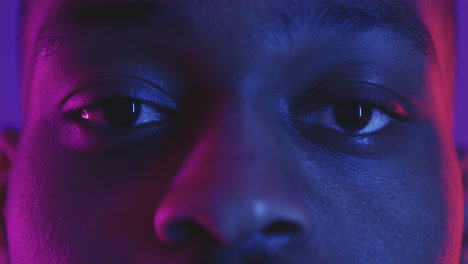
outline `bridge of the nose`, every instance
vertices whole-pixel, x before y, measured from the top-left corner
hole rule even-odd
[[[178,238],[174,238],[174,233],[186,235],[191,233],[179,230],[198,228],[215,238],[218,243],[225,245],[239,244],[256,234],[263,233],[270,235],[290,235],[302,232],[310,222],[307,205],[295,189],[294,184],[297,171],[289,156],[287,140],[282,136],[283,130],[280,119],[270,112],[264,112],[259,105],[236,103],[229,101],[219,107],[209,118],[172,183],[171,189],[161,203],[155,215],[155,227],[159,236],[168,243],[177,243]]]

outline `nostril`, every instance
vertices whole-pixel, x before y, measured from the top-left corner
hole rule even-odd
[[[196,222],[192,220],[179,220],[169,225],[167,229],[167,234],[173,244],[185,244],[201,236],[204,232],[203,227]]]
[[[263,234],[265,235],[272,236],[276,236],[295,235],[299,234],[302,232],[302,228],[298,224],[287,221],[278,221],[269,225],[263,229]]]

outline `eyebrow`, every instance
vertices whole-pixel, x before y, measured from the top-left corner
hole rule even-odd
[[[161,1],[127,1],[85,0],[73,0],[50,10],[50,15],[41,27],[37,38],[34,44],[34,56],[36,57],[42,51],[50,51],[62,38],[64,32],[68,32],[77,27],[100,27],[119,30],[127,28],[136,29],[134,28],[150,29],[156,32],[168,30],[173,31],[187,32],[193,27],[193,21],[190,17],[190,12],[186,7],[172,3],[164,3]]]
[[[264,18],[259,16],[264,25],[264,30],[268,31],[273,27],[272,34],[289,35],[300,27],[304,28],[333,29],[344,35],[357,35],[376,29],[385,29],[390,30],[411,41],[416,49],[423,52],[427,57],[432,58],[435,51],[432,39],[427,29],[412,6],[406,0],[378,1],[316,0],[294,0],[288,1],[271,2]],[[98,27],[105,27],[118,29],[125,28],[141,28],[150,29],[156,32],[167,31],[189,32],[194,27],[194,19],[187,5],[174,1],[165,2],[161,1],[107,1],[103,0],[97,1],[78,0],[69,2],[59,7],[52,18],[42,26],[35,44],[36,54],[53,46],[60,38],[65,28],[71,25]]]
[[[338,33],[345,35],[357,35],[368,32],[372,30],[381,29],[389,30],[406,39],[411,41],[416,50],[422,51],[430,59],[434,58],[435,50],[432,38],[429,32],[412,5],[408,1],[402,0],[379,1],[371,0],[360,1],[344,0],[296,0],[292,2],[276,4],[271,7],[271,12],[275,13],[274,20],[269,22],[275,29],[275,34],[281,34],[285,35],[299,27],[304,28],[314,26],[318,29],[334,29]]]

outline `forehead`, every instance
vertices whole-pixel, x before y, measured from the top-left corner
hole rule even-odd
[[[186,43],[196,43],[198,39],[209,44],[203,48],[224,54],[229,49],[231,57],[251,57],[248,52],[255,52],[255,47],[262,49],[267,46],[276,51],[279,46],[280,53],[289,52],[293,38],[303,38],[302,48],[309,49],[311,43],[325,36],[333,35],[346,41],[347,36],[354,36],[374,30],[383,30],[392,41],[395,34],[410,42],[415,50],[420,51],[428,61],[436,62],[445,82],[442,86],[451,88],[445,89],[448,102],[453,98],[454,50],[454,27],[451,21],[447,21],[447,5],[454,3],[450,0],[294,0],[282,1],[260,0],[256,1],[240,0],[38,0],[29,2],[23,35],[23,76],[24,105],[28,105],[27,100],[36,63],[41,56],[50,54],[65,36],[95,28],[120,32],[122,27],[157,40],[161,31],[173,33],[173,37],[190,36]],[[368,45],[387,45],[390,43],[377,41]]]
[[[254,32],[266,32],[277,35],[287,35],[304,29],[317,28],[322,28],[328,31],[354,34],[371,29],[380,28],[390,29],[411,40],[418,48],[427,49],[431,43],[424,25],[419,18],[419,11],[423,2],[400,0],[381,0],[365,1],[359,0],[347,1],[341,0],[327,1],[323,0],[255,1],[233,1],[229,0],[215,1],[185,1],[139,0],[134,1],[122,0],[102,0],[98,1],[86,0],[39,0],[29,2],[24,38],[27,47],[32,44],[36,51],[52,44],[53,36],[58,36],[65,26],[72,24],[82,25],[87,24],[111,26],[122,26],[138,22],[139,26],[149,27],[153,29],[186,30],[191,29],[202,34],[219,31],[240,31],[244,29]]]

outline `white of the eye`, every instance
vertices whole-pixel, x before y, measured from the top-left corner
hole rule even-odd
[[[162,116],[160,112],[155,109],[147,104],[141,104],[141,110],[138,118],[133,125],[139,125],[147,123],[155,122],[159,122],[162,120]],[[86,109],[82,111],[82,118],[87,120],[92,123],[104,126],[108,125],[101,108],[95,108],[97,109],[90,110]],[[135,105],[133,105],[133,111],[135,111]]]
[[[361,130],[356,133],[363,134],[374,132],[384,127],[391,122],[391,119],[388,115],[377,109],[373,109],[372,112],[371,118],[369,124]]]
[[[339,126],[336,122],[334,115],[334,106],[327,106],[311,112],[305,115],[298,117],[299,120],[306,123],[319,125],[342,132],[349,132]],[[353,133],[362,134],[371,133],[376,131],[386,126],[392,120],[389,116],[383,112],[379,110],[374,108],[368,125],[359,131]],[[362,111],[362,109],[359,110]],[[362,114],[362,112],[359,113]]]
[[[150,106],[146,104],[142,104],[141,107],[141,111],[139,117],[135,123],[135,125],[137,125],[147,123],[159,122],[162,120],[162,116],[160,112],[155,109],[155,108]]]

